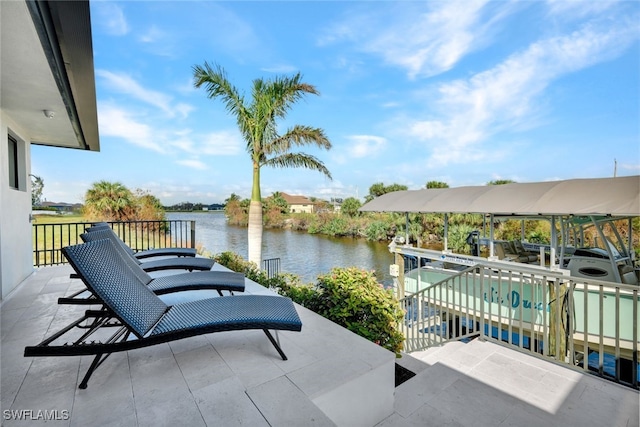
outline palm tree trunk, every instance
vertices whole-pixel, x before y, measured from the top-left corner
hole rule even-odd
[[[248,222],[248,260],[255,263],[259,270],[261,267],[261,257],[262,235],[262,205],[261,201],[256,201],[252,200],[250,203]]]
[[[261,263],[262,229],[263,225],[262,218],[262,206],[260,186],[260,167],[258,163],[254,161],[253,168],[253,184],[251,201],[249,207],[248,230],[248,260],[256,264],[259,270],[261,268]]]

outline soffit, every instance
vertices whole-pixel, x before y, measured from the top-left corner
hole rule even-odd
[[[99,150],[99,145],[90,26],[87,2],[53,2],[48,4],[58,40],[56,47],[63,53],[63,71],[70,84],[72,97],[66,99],[62,96],[26,2],[22,1],[0,1],[0,65],[0,101],[3,112],[27,133],[30,143],[71,148]],[[55,116],[51,119],[45,117],[43,110],[55,111]]]

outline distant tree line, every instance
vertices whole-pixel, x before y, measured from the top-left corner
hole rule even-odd
[[[408,235],[410,240],[421,246],[436,247],[441,244],[444,231],[444,214],[409,214],[409,230],[405,215],[400,213],[372,213],[359,211],[363,204],[359,198],[349,197],[340,200],[322,201],[314,198],[315,203],[322,203],[315,213],[289,213],[288,207],[281,194],[277,192],[262,201],[264,226],[268,228],[282,228],[286,227],[314,234],[365,238],[374,241],[389,241],[397,235]],[[463,214],[454,214],[449,216],[449,229],[448,242],[449,248],[459,252],[470,251],[466,239],[470,232],[483,227],[483,215]],[[224,201],[227,221],[232,225],[247,226],[249,199],[243,199],[234,193]],[[549,227],[544,222],[534,221],[526,221],[527,238],[533,242],[548,243]],[[388,184],[379,182],[370,186],[368,194],[364,197],[365,203],[390,192],[407,190],[408,186],[396,183]],[[496,238],[510,240],[519,238],[521,230],[519,221],[505,221],[496,225]],[[449,188],[448,183],[433,180],[427,182],[423,188]],[[511,180],[488,181],[487,185],[511,184]],[[339,211],[333,209],[334,205],[339,205]]]
[[[216,203],[209,204],[185,202],[181,202],[176,204],[164,206],[165,211],[171,211],[188,212],[192,211],[213,210],[224,210],[224,204]]]

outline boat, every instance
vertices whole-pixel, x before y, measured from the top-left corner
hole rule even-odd
[[[365,204],[360,210],[366,212],[396,212],[405,213],[409,230],[409,213],[444,213],[444,248],[441,252],[430,254],[430,261],[440,261],[442,265],[468,265],[487,260],[496,261],[501,259],[496,249],[498,241],[494,238],[494,225],[497,221],[509,219],[522,220],[545,220],[551,223],[551,242],[547,245],[528,243],[523,235],[521,241],[523,248],[539,255],[539,265],[554,271],[560,269],[567,270],[567,274],[579,277],[636,285],[640,282],[640,272],[632,239],[634,218],[640,217],[640,176],[609,178],[577,179],[558,181],[399,191],[385,194]],[[455,253],[448,249],[448,215],[454,213],[483,215],[488,225],[481,234],[478,230],[467,238],[489,247],[488,257],[479,257],[479,250],[471,255]],[[407,234],[390,245],[391,252],[398,247],[408,247],[409,238]],[[627,237],[626,242],[618,231],[625,227]],[[626,223],[626,227],[617,226],[622,222]]]
[[[425,318],[419,329],[407,332],[407,344],[417,350],[424,342],[439,343],[442,339],[423,338],[437,330],[441,337],[445,329],[480,328],[492,330],[492,335],[522,347],[524,341],[534,352],[553,353],[558,360],[568,359],[573,364],[592,362],[594,353],[600,370],[607,359],[631,361],[635,387],[639,383],[640,272],[633,243],[634,219],[640,218],[640,176],[615,178],[581,179],[562,181],[403,191],[385,194],[364,205],[360,211],[405,212],[408,224],[409,213],[439,213],[444,215],[444,248],[440,251],[414,247],[408,244],[408,235],[389,244],[395,262],[389,269],[396,278],[396,293],[410,314],[411,325],[419,323],[421,313]],[[526,242],[523,225],[522,249],[528,252],[527,258],[499,255],[504,242],[494,239],[494,224],[503,219],[551,221],[551,240],[549,244],[535,244]],[[488,226],[471,234],[468,239],[476,246],[471,254],[455,253],[448,248],[448,215],[454,213],[482,214]],[[570,348],[558,349],[569,342]]]

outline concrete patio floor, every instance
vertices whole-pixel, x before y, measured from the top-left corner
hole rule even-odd
[[[303,323],[303,332],[281,332],[277,335],[289,361],[281,360],[262,331],[237,331],[212,334],[112,355],[93,375],[86,390],[76,388],[92,358],[88,357],[23,358],[24,346],[36,344],[82,314],[84,307],[57,305],[57,298],[82,287],[81,281],[69,279],[70,266],[41,267],[1,304],[1,355],[0,359],[2,426],[42,424],[48,416],[50,424],[65,426],[138,426],[155,425],[224,426],[425,426],[455,425],[460,426],[639,426],[639,392],[532,357],[490,342],[453,343],[396,360],[417,375],[395,389],[394,384],[395,355],[300,306],[296,306]],[[163,297],[169,303],[214,296],[212,292],[198,291]],[[247,281],[247,293],[271,293],[257,284]]]

